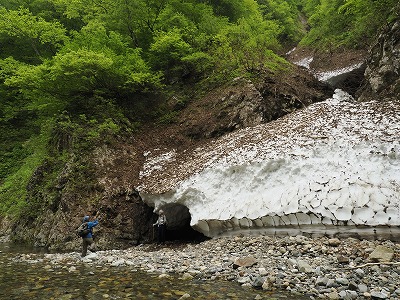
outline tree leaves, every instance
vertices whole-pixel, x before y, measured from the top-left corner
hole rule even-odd
[[[4,9],[0,7],[0,35],[4,35],[22,40],[33,50],[34,55],[40,58],[43,56],[43,46],[47,44],[52,46],[55,49],[60,48],[67,38],[66,35],[66,31],[60,23],[56,22],[48,22],[40,17],[34,16],[30,13],[28,9],[22,8],[16,11]]]
[[[380,1],[368,0],[321,0],[319,4],[312,1],[313,5],[304,1],[310,16],[309,21],[311,28],[310,33],[305,36],[301,43],[324,48],[335,48],[343,46],[352,47],[364,46],[370,42],[374,38],[380,27],[391,20],[396,13],[392,9],[398,5],[398,0],[384,0]]]

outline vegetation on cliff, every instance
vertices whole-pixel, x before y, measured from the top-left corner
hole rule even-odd
[[[97,188],[93,175],[91,162],[86,157],[95,146],[106,143],[112,143],[130,134],[148,122],[170,123],[175,121],[181,109],[194,97],[237,76],[254,76],[265,70],[271,73],[288,72],[290,66],[280,54],[298,43],[330,51],[340,47],[367,47],[379,28],[397,15],[392,9],[398,0],[373,1],[369,0],[171,0],[137,0],[133,1],[103,0],[96,2],[81,0],[4,0],[0,6],[0,122],[1,145],[0,180],[0,216],[18,216],[22,214],[33,219],[45,209],[57,207],[65,181],[69,182],[68,188],[88,195]]]

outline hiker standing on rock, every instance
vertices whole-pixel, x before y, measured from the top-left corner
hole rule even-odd
[[[154,226],[158,225],[158,236],[157,234],[158,239],[158,243],[164,243],[165,241],[165,235],[167,220],[163,210],[159,210],[159,216],[157,222],[152,225]]]
[[[88,216],[84,216],[83,221],[84,225],[86,223],[87,225],[88,233],[83,236],[82,237],[83,244],[82,255],[80,256],[84,257],[86,256],[88,248],[88,246],[92,245],[94,241],[93,238],[93,227],[95,227],[99,223],[97,219],[93,221],[90,221],[90,217]]]

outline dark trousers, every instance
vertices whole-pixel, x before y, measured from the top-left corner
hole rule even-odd
[[[81,255],[82,257],[86,256],[88,248],[92,243],[93,245],[93,238],[83,238],[82,241],[83,239],[83,244],[82,255]]]
[[[164,224],[160,224],[162,225],[158,225],[158,242],[161,243],[165,242],[165,237],[166,225]]]

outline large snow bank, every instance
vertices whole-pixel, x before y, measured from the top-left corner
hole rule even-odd
[[[243,228],[309,224],[327,224],[400,225],[400,103],[386,102],[357,103],[345,92],[337,90],[333,98],[315,104],[270,123],[233,132],[193,152],[180,155],[176,152],[159,150],[147,154],[147,162],[142,174],[141,194],[145,201],[158,208],[168,203],[179,203],[188,207],[191,215],[191,225],[209,237],[234,228]],[[169,159],[163,163],[159,163],[162,156]],[[152,162],[159,162],[157,169]],[[151,171],[145,169],[151,165]]]

